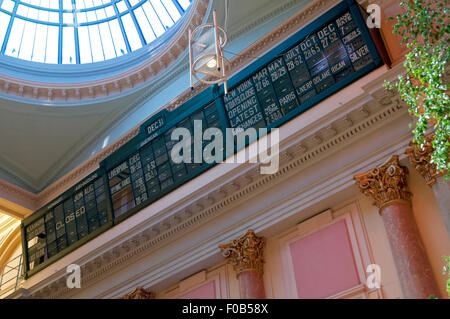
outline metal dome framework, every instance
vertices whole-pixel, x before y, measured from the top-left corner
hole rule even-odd
[[[24,60],[52,64],[83,64],[109,60],[134,51],[154,41],[162,35],[182,17],[191,4],[192,0],[0,0],[0,54],[10,56]]]

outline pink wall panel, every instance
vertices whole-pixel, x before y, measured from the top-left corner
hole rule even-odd
[[[354,259],[346,224],[344,219],[325,228],[296,241],[290,244],[290,250],[293,262],[296,286],[299,298],[324,298],[353,287],[360,283]]]
[[[195,289],[177,298],[180,299],[216,299],[216,288],[215,281],[212,281]]]

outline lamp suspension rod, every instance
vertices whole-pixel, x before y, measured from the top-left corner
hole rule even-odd
[[[213,21],[214,31],[216,46],[216,56],[217,66],[217,70],[220,71],[222,62],[220,58],[220,46],[218,32],[218,28],[216,15],[216,11],[214,9],[213,14]]]
[[[192,61],[192,47],[191,43],[192,39],[192,32],[191,28],[189,28],[188,33],[189,52],[189,56],[190,72],[190,82],[191,90],[195,89],[194,88],[193,71],[192,66],[193,68]]]

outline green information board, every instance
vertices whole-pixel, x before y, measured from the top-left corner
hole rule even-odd
[[[89,176],[56,199],[39,210],[23,221],[22,226],[22,232],[25,268],[28,274],[41,270],[42,266],[63,256],[73,247],[77,247],[88,239],[109,228],[112,224],[105,180],[105,175],[97,171]]]
[[[202,135],[209,129],[217,129],[222,133],[223,141],[222,148],[214,151],[221,152],[226,148],[227,133],[234,142],[239,132],[251,128],[265,128],[269,130],[280,126],[381,65],[381,60],[357,4],[349,0],[345,0],[253,63],[229,80],[230,92],[225,96],[221,87],[213,85],[173,111],[162,110],[142,124],[138,135],[104,160],[97,171],[23,221],[22,230],[25,276],[29,276],[116,224],[212,167],[217,163],[204,158],[199,162],[194,159],[199,155],[193,138],[190,145],[193,150],[189,161],[175,162],[170,153],[179,140],[172,140],[172,132],[180,127],[193,136]],[[210,142],[201,140],[200,153]],[[200,123],[200,130],[196,133],[196,128]],[[234,145],[231,151],[238,151]]]

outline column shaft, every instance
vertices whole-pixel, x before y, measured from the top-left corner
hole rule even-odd
[[[374,204],[378,207],[386,229],[403,293],[406,298],[427,298],[431,296],[440,297],[439,291],[425,250],[420,236],[411,206],[411,195],[407,183],[407,178],[408,171],[406,167],[400,166],[398,156],[394,155],[389,161],[382,165],[362,174],[355,175],[354,179],[356,180],[361,191],[366,195],[374,199]]]
[[[382,209],[382,216],[389,240],[400,281],[405,297],[409,299],[422,298],[427,298],[431,296],[439,297],[439,290],[434,279],[431,266],[429,262],[414,218],[410,203],[402,201],[394,201]]]

